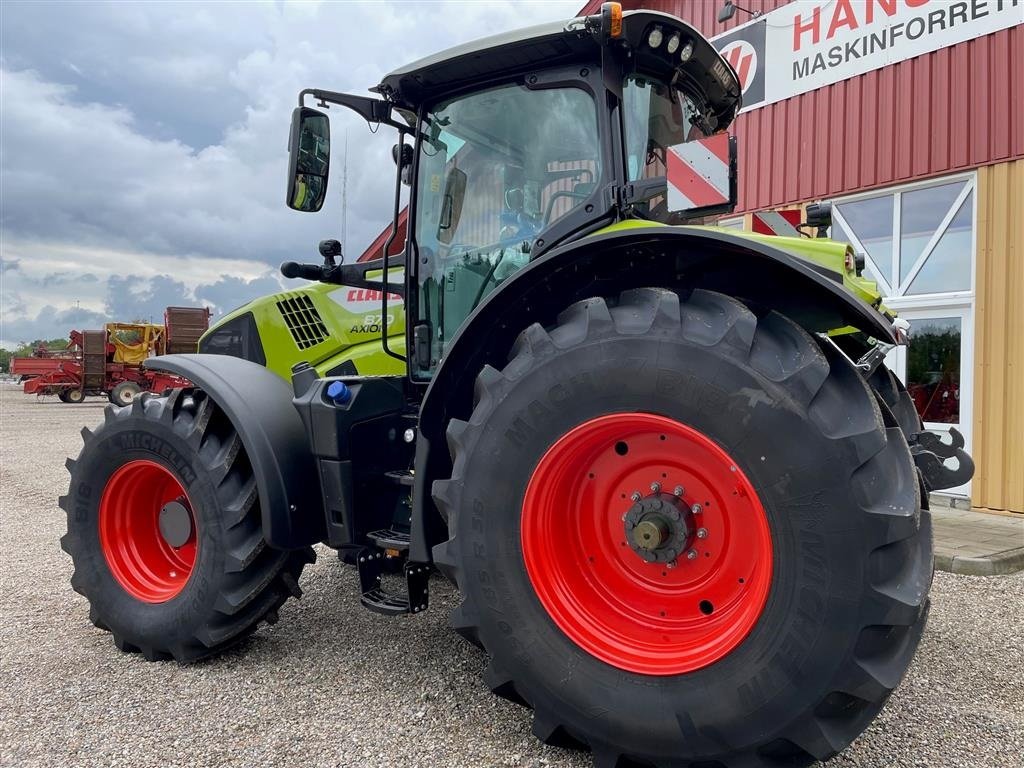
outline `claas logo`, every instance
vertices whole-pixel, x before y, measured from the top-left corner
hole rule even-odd
[[[368,289],[358,289],[354,288],[349,290],[345,298],[346,301],[354,304],[371,303],[380,305],[383,297],[382,292]],[[389,293],[388,299],[388,303],[399,302],[403,301],[401,295],[394,293]]]
[[[381,291],[370,289],[345,286],[332,291],[329,295],[330,299],[347,311],[360,314],[375,311],[380,312],[383,305],[382,301],[383,297]],[[387,298],[387,307],[399,306],[403,304],[403,297],[399,294],[389,292]],[[392,272],[392,280],[396,282],[400,280],[396,272]]]

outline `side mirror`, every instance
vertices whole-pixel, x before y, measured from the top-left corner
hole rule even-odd
[[[293,112],[289,140],[289,154],[288,187],[286,203],[292,209],[305,212],[315,212],[320,210],[326,198],[330,158],[330,140],[329,117],[317,110],[306,107],[297,107]]]
[[[401,182],[407,186],[411,184],[411,174],[414,151],[412,146],[401,142],[392,146],[392,155],[394,162],[401,168]]]
[[[467,183],[467,174],[458,168],[452,168],[448,175],[442,201],[442,206],[437,235],[438,241],[443,244],[450,244],[458,227],[464,202]]]
[[[411,164],[413,159],[413,147],[404,143],[396,143],[392,148],[392,156],[395,163],[404,167]]]
[[[732,212],[737,202],[737,148],[735,138],[726,133],[719,133],[668,147],[666,155],[667,205],[669,212],[684,212],[688,218]]]

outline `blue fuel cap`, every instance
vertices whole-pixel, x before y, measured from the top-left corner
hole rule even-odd
[[[352,397],[352,391],[343,381],[334,381],[329,384],[326,391],[327,396],[337,405],[342,406],[348,404]]]

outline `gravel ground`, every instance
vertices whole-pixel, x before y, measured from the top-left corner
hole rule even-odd
[[[66,524],[55,500],[67,487],[64,457],[78,454],[80,426],[99,423],[103,404],[97,398],[77,406],[36,400],[0,383],[0,586],[0,765],[252,766],[257,765],[349,766],[590,766],[589,755],[545,747],[530,736],[530,713],[493,696],[479,679],[486,658],[447,629],[446,616],[456,597],[440,580],[431,591],[432,610],[414,618],[388,619],[363,610],[356,599],[356,576],[325,549],[303,576],[304,598],[286,603],[277,626],[262,626],[254,638],[221,658],[191,666],[150,662],[116,651],[108,635],[88,623],[86,602],[69,587],[71,564],[58,545]],[[930,624],[909,677],[871,728],[831,765],[868,767],[901,766],[1021,768],[1024,762],[1024,576],[980,578],[937,573]]]

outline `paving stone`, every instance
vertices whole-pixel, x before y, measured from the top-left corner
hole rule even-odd
[[[1024,516],[1008,516],[994,515],[982,512],[953,509],[940,505],[933,505],[931,509],[934,527],[935,567],[939,570],[968,575],[1001,575],[1024,570]]]

